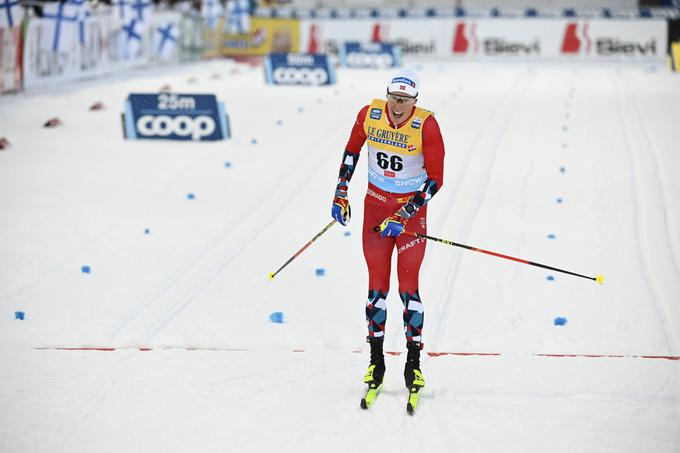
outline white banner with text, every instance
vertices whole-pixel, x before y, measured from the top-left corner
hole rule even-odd
[[[362,19],[310,19],[301,21],[301,52],[322,52],[337,56],[344,42],[355,41],[367,43],[388,42],[395,44],[403,58],[424,57],[464,60],[569,61],[648,62],[662,63],[665,59],[667,43],[667,21],[658,19],[580,19],[562,18],[552,19],[530,18],[409,18],[379,19],[366,18]]]

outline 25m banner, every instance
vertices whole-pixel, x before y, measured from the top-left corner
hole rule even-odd
[[[214,95],[169,93],[137,94],[132,93],[127,99],[123,116],[123,124],[126,139],[136,139],[213,141],[229,138],[228,118],[223,103],[218,101]]]

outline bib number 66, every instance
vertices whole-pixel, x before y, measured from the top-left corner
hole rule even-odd
[[[377,165],[384,170],[390,169],[395,172],[400,172],[403,168],[403,161],[401,157],[397,155],[392,155],[388,160],[388,154],[381,152],[376,153],[377,161]]]

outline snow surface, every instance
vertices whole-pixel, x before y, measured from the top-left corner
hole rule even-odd
[[[0,453],[360,451],[419,452],[680,452],[680,360],[641,356],[680,356],[680,154],[679,149],[680,77],[650,66],[575,66],[500,64],[423,64],[418,67],[423,85],[419,104],[436,112],[447,147],[445,185],[429,205],[429,234],[593,276],[604,273],[605,285],[431,242],[421,272],[421,293],[426,308],[424,340],[427,353],[493,353],[501,355],[424,355],[422,365],[427,382],[416,416],[406,415],[402,373],[405,347],[395,280],[388,300],[387,367],[385,391],[369,412],[358,408],[368,359],[364,313],[367,278],[359,241],[367,163],[363,156],[350,187],[354,218],[348,227],[334,226],[270,282],[266,278],[327,224],[341,155],[357,111],[374,97],[382,97],[389,71],[339,70],[337,86],[318,88],[265,86],[262,68],[217,61],[151,70],[0,98],[0,132],[12,145],[0,153]],[[129,92],[156,92],[165,84],[184,93],[214,93],[227,105],[234,137],[214,144],[123,140],[120,115]],[[41,125],[56,115],[64,126],[47,130]],[[270,313],[284,312],[283,324],[269,322]],[[103,112],[87,110],[96,100],[106,104]],[[68,351],[49,348],[89,348],[114,351]],[[565,326],[553,325],[556,317],[567,318]],[[26,312],[24,321],[14,319],[16,310]]]

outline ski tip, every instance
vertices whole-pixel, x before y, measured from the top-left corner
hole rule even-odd
[[[271,281],[274,279],[275,275],[275,273],[274,272],[270,272],[268,275],[268,280]]]
[[[414,409],[411,403],[407,403],[407,412],[409,415],[413,415],[414,413]]]
[[[600,284],[602,285],[603,283],[604,276],[602,275],[598,275],[597,277],[596,275],[595,281]]]
[[[361,401],[360,405],[362,409],[368,409],[368,406],[365,398],[362,398]]]

